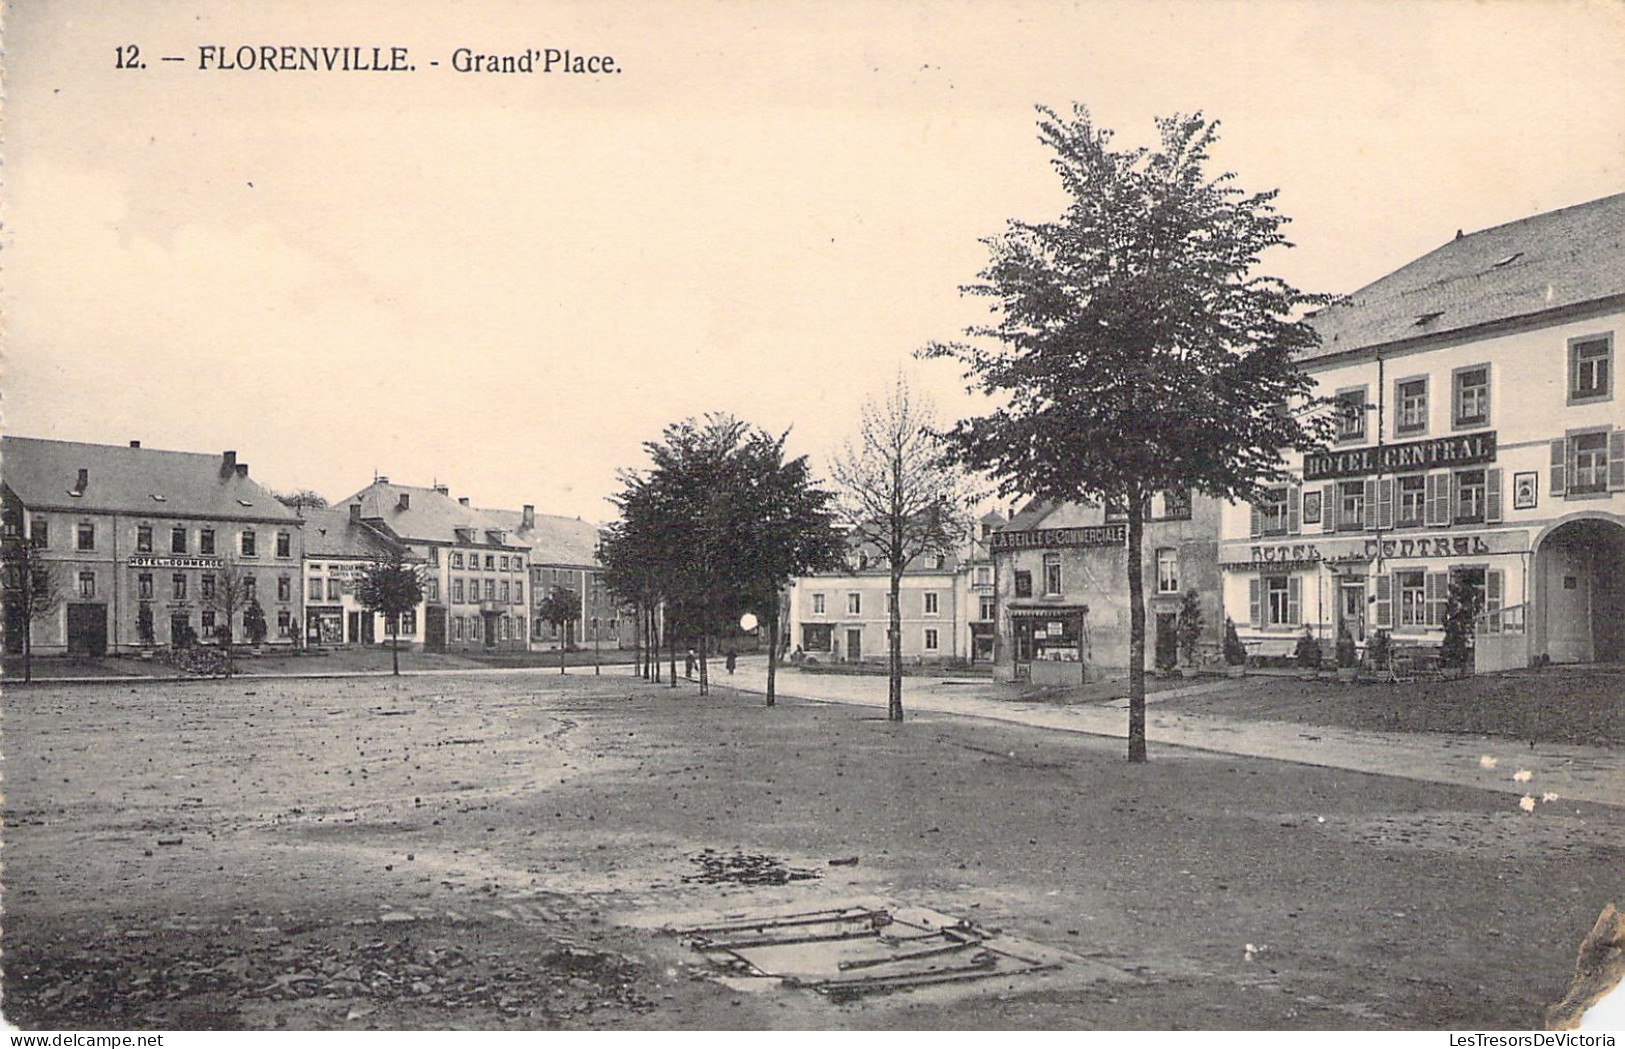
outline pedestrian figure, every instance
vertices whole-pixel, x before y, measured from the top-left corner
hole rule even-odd
[[[734,673],[737,661],[737,651],[731,648],[726,652],[726,666],[727,672],[731,675]]]
[[[686,651],[685,664],[685,672],[688,679],[693,680],[696,661],[695,650],[691,647]]]

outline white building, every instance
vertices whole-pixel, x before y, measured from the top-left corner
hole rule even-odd
[[[1464,580],[1481,588],[1487,614],[1479,621],[1476,662],[1479,670],[1525,665],[1532,659],[1579,662],[1625,659],[1625,401],[1618,387],[1617,341],[1625,318],[1625,195],[1618,195],[1458,237],[1312,317],[1322,343],[1305,365],[1320,392],[1346,405],[1333,446],[1290,463],[1298,479],[1256,506],[1230,505],[1222,514],[1220,551],[1225,606],[1252,652],[1285,654],[1305,627],[1329,642],[1344,628],[1361,644],[1377,629],[1389,630],[1398,644],[1438,644],[1450,583]]]
[[[302,510],[306,540],[304,549],[305,637],[307,645],[366,645],[390,641],[391,633],[383,615],[365,609],[356,598],[356,581],[373,563],[390,556],[396,544],[361,520],[362,504],[353,502],[334,510]],[[396,623],[398,641],[422,646],[426,600]],[[425,599],[438,585],[426,588]]]

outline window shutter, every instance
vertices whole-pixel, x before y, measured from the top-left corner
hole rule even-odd
[[[1249,600],[1249,619],[1254,629],[1262,628],[1261,579],[1257,576],[1248,580]]]
[[[1444,475],[1449,495],[1446,517],[1442,524],[1451,524],[1460,518],[1460,476],[1453,473]]]
[[[1364,484],[1363,517],[1362,526],[1367,529],[1373,529],[1377,527],[1378,519],[1378,485],[1375,479],[1367,479]]]
[[[1332,483],[1325,486],[1323,490],[1322,510],[1323,532],[1335,532],[1339,529],[1340,506],[1338,488],[1337,483]]]
[[[1392,610],[1393,578],[1392,573],[1377,575],[1376,582],[1375,624],[1377,628],[1392,629]]]
[[[1488,613],[1497,613],[1504,607],[1505,579],[1505,571],[1501,569],[1491,569],[1486,572],[1485,602],[1484,611]],[[1487,615],[1485,621],[1490,633],[1502,633],[1502,624],[1500,615]]]
[[[1426,526],[1432,526],[1438,524],[1439,503],[1438,474],[1429,473],[1425,477],[1424,507],[1423,522]]]
[[[1485,523],[1500,523],[1503,517],[1502,510],[1502,468],[1491,468],[1486,470]]]
[[[1551,441],[1550,448],[1550,482],[1549,487],[1551,496],[1561,496],[1565,494],[1567,473],[1566,468],[1568,454],[1567,449],[1568,442],[1566,438],[1559,438]]]
[[[1625,491],[1625,430],[1616,429],[1610,433],[1608,444],[1608,491]]]
[[[1287,488],[1287,531],[1291,534],[1297,534],[1301,532],[1301,492],[1299,486],[1293,485]]]
[[[1290,575],[1288,579],[1288,613],[1287,618],[1289,623],[1294,626],[1300,625],[1302,621],[1301,610],[1301,578],[1297,575]]]
[[[1250,535],[1253,537],[1259,537],[1262,533],[1262,517],[1261,512],[1257,503],[1253,503],[1250,507],[1251,512],[1250,525]]]
[[[1379,481],[1378,488],[1378,518],[1377,527],[1384,529],[1390,529],[1394,527],[1394,505],[1395,481],[1391,478],[1384,478]]]
[[[1426,621],[1428,626],[1440,626],[1443,622],[1448,586],[1448,574],[1441,572],[1428,572],[1425,577],[1425,587],[1424,596],[1426,603]]]

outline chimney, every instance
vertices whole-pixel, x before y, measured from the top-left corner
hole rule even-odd
[[[234,472],[236,465],[236,460],[237,454],[235,450],[226,450],[222,455],[221,477],[227,477]]]
[[[77,478],[74,491],[83,492],[88,486],[88,468],[79,468],[77,472]]]
[[[470,501],[469,497],[459,497],[458,502],[461,507],[470,507]]]
[[[410,494],[406,492],[399,493],[398,509],[404,511],[410,509]]]
[[[389,484],[389,477],[382,475],[375,475],[374,482],[375,485],[380,484]]]
[[[525,504],[522,508],[522,528],[529,530],[534,528],[535,522],[535,507],[531,504]]]
[[[129,443],[129,447],[133,449],[138,449],[142,446],[140,440],[131,440]]]
[[[349,504],[349,520],[353,523],[358,523],[361,521],[362,505],[358,502]]]
[[[434,491],[439,494],[445,496],[449,496],[449,488],[447,485],[437,484],[434,487]]]

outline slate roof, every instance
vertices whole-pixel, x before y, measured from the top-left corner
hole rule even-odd
[[[6,436],[0,444],[0,479],[29,508],[181,518],[192,517],[297,524],[300,518],[256,481],[225,466],[223,455]],[[88,470],[88,482],[81,495],[73,495],[80,469]]]
[[[1625,294],[1625,197],[1623,193],[1501,225],[1459,237],[1313,315],[1309,321],[1321,336],[1321,346],[1303,356],[1306,360],[1563,308]]]
[[[523,529],[523,511],[482,508],[479,512],[500,523],[511,531],[514,541],[531,546],[530,564],[535,565],[554,565],[596,569],[600,567],[596,558],[599,529],[597,525],[575,518],[552,515],[535,514],[533,528]]]
[[[340,558],[358,558],[370,560],[390,555],[392,548],[390,542],[365,524],[351,521],[347,505],[336,509],[316,510],[305,510],[304,554],[307,559]]]
[[[448,494],[436,488],[396,484],[380,479],[335,506],[348,512],[348,504],[360,502],[362,519],[381,525],[389,533],[407,542],[458,543],[457,529],[473,529],[472,542],[476,545],[488,545],[487,530],[511,532],[502,522],[494,520],[482,512],[463,505]],[[509,534],[504,537],[503,545],[510,547],[527,545]],[[406,510],[399,507],[402,493],[409,497]]]

